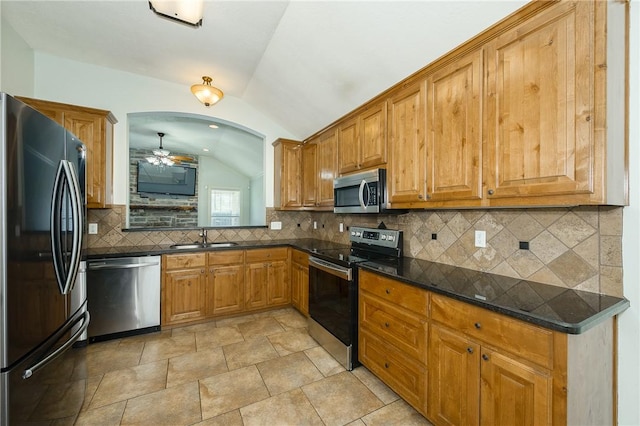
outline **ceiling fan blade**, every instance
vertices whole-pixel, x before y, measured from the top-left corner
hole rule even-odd
[[[171,155],[169,156],[172,160],[183,161],[194,161],[194,158],[192,157],[180,155]]]

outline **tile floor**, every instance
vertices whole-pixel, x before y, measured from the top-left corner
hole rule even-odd
[[[305,318],[292,308],[216,321],[89,345],[86,362],[87,399],[74,424],[83,425],[293,425],[427,425],[431,424],[362,366],[349,373],[307,334]]]

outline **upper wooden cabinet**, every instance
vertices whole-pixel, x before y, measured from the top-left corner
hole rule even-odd
[[[561,2],[501,34],[486,45],[486,127],[485,196],[490,199],[490,205],[607,204],[626,204],[625,178],[625,65],[626,43],[624,32],[626,2],[579,1],[575,2]]]
[[[482,197],[481,163],[482,159],[482,107],[483,51],[479,49],[459,58],[430,74],[427,79],[427,130],[426,195],[430,203],[455,201],[456,204],[479,205]]]
[[[40,100],[20,97],[19,99],[59,123],[81,140],[86,145],[86,195],[88,208],[105,208],[113,204],[113,125],[118,122],[111,112],[103,110]]]
[[[388,115],[388,137],[390,150],[387,180],[390,203],[402,203],[407,207],[411,207],[426,200],[425,169],[426,157],[425,134],[425,116],[424,111],[426,99],[424,79],[416,82],[404,85],[391,93],[387,101]]]
[[[342,122],[338,128],[338,174],[344,174],[365,169],[384,166],[387,160],[386,115],[386,102],[382,101],[372,104],[357,115]]]
[[[336,128],[332,127],[306,142],[303,151],[303,190],[304,205],[306,208],[314,210],[331,210],[334,204],[333,187],[333,181],[337,174],[337,139]]]
[[[299,209],[302,205],[301,175],[302,165],[302,142],[280,138],[273,142],[274,150],[274,208],[283,210],[292,209]]]

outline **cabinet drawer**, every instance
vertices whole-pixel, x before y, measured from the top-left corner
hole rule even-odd
[[[425,367],[420,363],[398,351],[365,330],[360,333],[359,359],[363,364],[399,395],[420,412],[426,416],[426,379],[427,375]]]
[[[365,291],[360,290],[360,327],[389,343],[394,345],[424,364],[426,357],[427,328],[426,319],[414,313],[390,303],[385,302]]]
[[[308,266],[308,260],[309,256],[307,253],[297,250],[293,250],[291,251],[292,257],[292,262],[297,263],[303,266]]]
[[[263,249],[247,250],[246,253],[246,259],[245,257],[247,263],[262,262],[277,260],[287,260],[288,256],[288,248],[284,247],[279,248],[271,248]]]
[[[204,267],[206,263],[206,253],[193,253],[195,254],[165,255],[163,257],[163,270],[180,269],[199,267]]]
[[[443,296],[434,294],[431,298],[431,318],[450,328],[457,330],[496,347],[504,349],[547,368],[553,368],[553,331],[542,328],[462,302]]]
[[[244,261],[244,251],[240,250],[234,250],[232,251],[226,251],[212,252],[208,253],[208,261],[210,265],[219,265],[242,264]]]
[[[429,293],[425,290],[409,285],[369,272],[361,269],[358,282],[360,289],[367,291],[379,297],[383,300],[400,305],[404,308],[417,313],[426,318],[427,316]]]

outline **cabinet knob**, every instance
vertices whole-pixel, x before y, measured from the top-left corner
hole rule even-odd
[[[467,350],[467,351],[469,354],[473,354],[474,351],[472,347],[468,347]]]
[[[475,324],[474,322],[474,326],[476,329],[480,329],[481,327],[481,323],[477,322]]]
[[[488,191],[488,195],[492,195],[494,194],[494,190],[493,189],[489,189]]]
[[[386,294],[390,294],[391,290],[390,289],[386,289]]]
[[[386,361],[384,365],[385,368],[389,368],[389,365]]]
[[[430,200],[431,199],[431,195],[429,194],[427,194],[426,197],[427,200]]]
[[[203,273],[205,273],[205,269],[201,269],[201,273],[205,274]]]
[[[482,358],[484,361],[488,361],[489,360],[489,356],[486,354],[482,354]]]
[[[418,199],[423,199],[423,195],[421,194],[419,194],[418,197]]]
[[[390,328],[390,324],[387,322],[386,321],[384,325],[386,325],[384,326],[388,328],[389,326]]]

